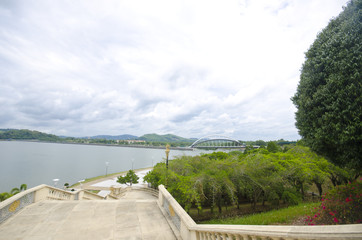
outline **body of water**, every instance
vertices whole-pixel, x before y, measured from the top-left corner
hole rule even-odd
[[[151,167],[157,163],[165,160],[165,149],[133,148],[127,147],[105,146],[98,146],[67,144],[32,142],[10,141],[0,141],[0,192],[7,192],[15,187],[19,188],[21,184],[25,183],[30,188],[42,184],[53,185],[53,179],[59,179],[57,187],[62,187],[66,182],[70,184],[76,183],[80,180],[106,174],[113,173],[135,169]],[[177,156],[188,155],[192,156],[200,154],[200,151],[191,151],[170,150],[169,160]],[[105,165],[108,161],[108,167]]]

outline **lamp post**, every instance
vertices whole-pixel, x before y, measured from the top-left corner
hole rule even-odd
[[[106,177],[108,173],[108,170],[109,162],[105,162],[106,168]]]
[[[165,152],[166,154],[166,169],[168,169],[168,161],[170,149],[170,147],[167,143]]]
[[[167,143],[165,152],[166,154],[166,185],[165,183],[167,189],[168,185],[168,160],[170,149],[170,147]]]
[[[80,184],[80,188],[82,189],[82,184],[85,180],[84,179],[77,182]]]
[[[59,179],[53,179],[54,185],[55,188],[56,186],[59,181]]]

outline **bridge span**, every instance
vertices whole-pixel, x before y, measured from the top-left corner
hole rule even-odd
[[[245,150],[245,145],[240,142],[241,141],[226,136],[218,135],[208,135],[210,136],[205,136],[200,138],[193,143],[190,147],[191,148],[208,148],[212,149],[217,148],[222,148],[237,149],[244,148]]]

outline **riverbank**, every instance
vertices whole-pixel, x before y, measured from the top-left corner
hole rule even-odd
[[[161,146],[141,145],[130,145],[113,144],[93,143],[86,143],[66,142],[55,142],[49,141],[29,140],[25,140],[17,139],[11,140],[13,139],[8,140],[0,139],[0,141],[6,141],[13,142],[11,141],[26,142],[45,143],[64,144],[80,145],[93,146],[98,146],[117,147],[137,148],[156,149],[165,149],[165,146]],[[195,150],[193,148],[185,147],[170,147],[171,150],[191,151]]]

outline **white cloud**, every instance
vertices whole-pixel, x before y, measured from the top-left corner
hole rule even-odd
[[[0,127],[37,129],[56,134],[78,136],[102,134],[119,134],[128,133],[138,135],[154,132],[159,133],[172,133],[187,137],[199,137],[210,134],[219,133],[241,139],[299,139],[294,124],[294,107],[290,100],[299,81],[299,70],[304,60],[304,54],[322,28],[326,26],[330,18],[339,14],[347,0],[330,1],[326,0],[301,0],[177,1],[156,0],[152,1],[139,0],[135,1],[40,1],[32,2],[22,0],[18,1],[2,1],[0,7],[0,102],[3,107],[0,116]]]

